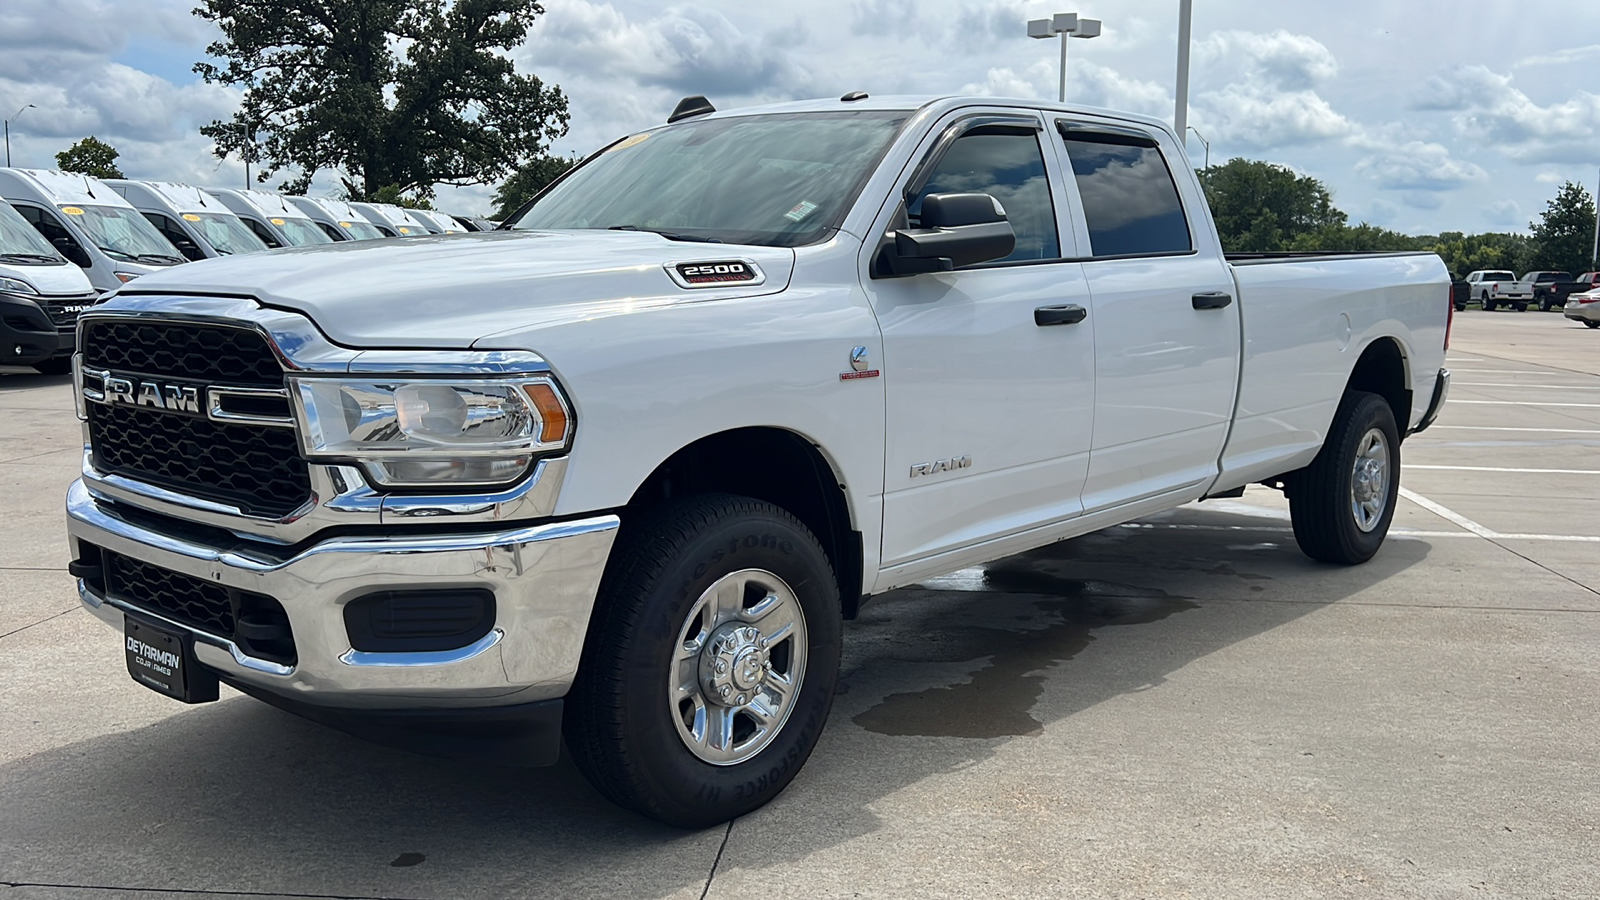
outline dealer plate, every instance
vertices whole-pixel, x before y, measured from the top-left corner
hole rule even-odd
[[[182,633],[130,615],[124,615],[125,651],[128,671],[134,680],[158,692],[187,703],[199,703],[217,699],[217,680],[214,674],[195,664],[191,641]]]

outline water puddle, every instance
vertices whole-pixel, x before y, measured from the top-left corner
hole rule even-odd
[[[1033,557],[1008,559],[985,568],[966,569],[922,584],[923,589],[1031,596],[974,601],[973,620],[988,615],[992,625],[958,625],[924,637],[951,652],[941,656],[948,661],[989,659],[966,683],[888,695],[881,703],[853,717],[857,725],[883,735],[988,738],[1036,734],[1043,724],[1029,713],[1042,693],[1047,670],[1075,656],[1093,640],[1093,630],[1109,626],[1147,624],[1198,606],[1187,599],[1157,589],[1099,581],[1064,578],[1039,567],[1050,562]]]

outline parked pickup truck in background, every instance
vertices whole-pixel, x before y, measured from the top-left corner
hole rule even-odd
[[[1480,270],[1469,273],[1466,280],[1470,287],[1471,298],[1479,300],[1484,311],[1493,311],[1501,306],[1509,306],[1518,311],[1525,311],[1532,296],[1531,288],[1518,284],[1515,274],[1507,270]]]
[[[1532,271],[1523,275],[1518,284],[1530,292],[1532,302],[1536,303],[1541,311],[1562,308],[1568,295],[1575,292],[1580,292],[1589,288],[1587,283],[1573,279],[1571,273],[1564,271]]]
[[[534,765],[554,762],[563,731],[576,764],[608,798],[665,822],[700,827],[754,810],[787,786],[817,744],[836,689],[843,625],[869,596],[1261,482],[1286,491],[1298,546],[1317,561],[1361,564],[1381,548],[1396,507],[1403,439],[1431,424],[1446,396],[1450,277],[1432,253],[1225,259],[1200,186],[1175,134],[1158,119],[1016,100],[850,96],[719,113],[690,97],[668,123],[608,145],[542,192],[500,231],[298,248],[195,263],[138,279],[81,322],[77,383],[88,454],[66,505],[82,604],[121,632],[134,680],[188,703],[217,698],[218,682],[314,720],[420,751]]]

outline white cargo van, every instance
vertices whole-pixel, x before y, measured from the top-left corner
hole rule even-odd
[[[227,256],[265,250],[268,246],[218,199],[195,187],[181,183],[108,179],[104,182],[111,186],[142,214],[167,240],[190,260]]]
[[[92,176],[47,170],[0,168],[0,196],[70,261],[81,267],[98,294],[108,293],[136,277],[186,261],[167,240],[116,191]]]
[[[351,206],[360,212],[389,236],[419,236],[431,233],[430,229],[411,214],[409,210],[394,204],[379,203],[352,202]]]
[[[266,191],[250,190],[213,189],[208,191],[236,215],[270,248],[328,243],[332,241],[306,214],[282,195]]]
[[[70,371],[77,317],[97,300],[97,295],[83,271],[68,261],[25,219],[5,202],[0,200],[0,364],[31,366],[45,374],[63,374]]]
[[[451,216],[436,210],[415,210],[408,210],[413,216],[420,219],[434,233],[466,233],[468,230]]]
[[[307,215],[334,241],[365,240],[382,238],[387,235],[346,201],[329,198],[317,198],[302,196],[292,196],[287,198],[291,204]]]

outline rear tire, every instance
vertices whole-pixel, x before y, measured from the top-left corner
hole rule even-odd
[[[1528,305],[1526,301],[1513,303],[1512,306],[1513,310],[1517,312],[1522,312],[1527,311]]]
[[[1491,312],[1496,309],[1496,305],[1495,301],[1491,300],[1489,295],[1486,291],[1481,298],[1482,309],[1487,312]]]
[[[769,503],[745,497],[707,494],[689,497],[641,512],[624,524],[608,564],[567,710],[566,738],[577,765],[598,791],[614,802],[676,827],[703,828],[749,813],[779,795],[809,757],[826,722],[837,681],[842,631],[839,590],[827,555],[811,532],[789,513]]]
[[[1584,324],[1589,328],[1600,328],[1600,320],[1584,320]]]
[[[56,357],[33,364],[32,368],[42,374],[49,375],[58,375],[69,374],[72,370],[72,357]]]
[[[1392,408],[1379,394],[1348,390],[1342,399],[1322,449],[1310,465],[1285,478],[1295,539],[1305,555],[1320,561],[1346,565],[1365,563],[1380,549],[1391,523],[1399,488],[1400,440]]]

